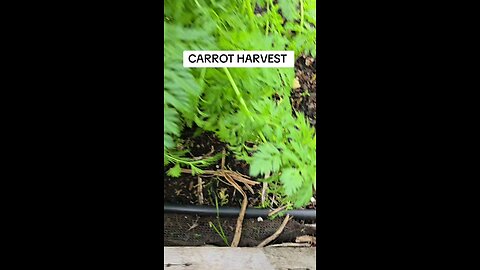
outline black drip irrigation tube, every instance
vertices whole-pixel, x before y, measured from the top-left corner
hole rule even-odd
[[[212,206],[190,205],[184,205],[164,204],[164,213],[181,214],[186,214],[204,216],[217,216],[217,208]],[[303,220],[316,220],[316,210],[312,209],[306,209],[302,210],[291,210],[285,211],[296,219]],[[257,217],[267,218],[271,210],[267,209],[247,208],[245,215],[246,218],[259,218]],[[221,217],[234,217],[238,216],[240,212],[240,208],[230,207],[218,207],[218,215]]]

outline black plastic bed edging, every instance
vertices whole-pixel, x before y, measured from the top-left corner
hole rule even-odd
[[[195,214],[201,216],[217,216],[217,208],[212,206],[190,205],[181,205],[165,204],[164,209],[165,213],[182,214]],[[286,212],[296,219],[303,220],[316,220],[316,210],[312,209],[306,209],[304,210],[289,210]],[[259,218],[257,217],[267,218],[271,210],[267,209],[247,208],[245,215],[246,218]],[[220,217],[234,217],[239,215],[240,208],[230,207],[218,207],[218,213]]]

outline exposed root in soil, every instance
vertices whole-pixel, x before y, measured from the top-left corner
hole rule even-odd
[[[238,247],[238,243],[239,244],[242,232],[242,225],[246,210],[248,200],[246,195],[245,192],[242,191],[244,198],[244,199],[242,202],[241,210],[238,217],[236,226],[235,233],[231,246],[232,247]]]
[[[224,148],[222,151],[221,167],[220,170],[204,170],[202,174],[208,174],[212,175],[221,176],[243,196],[243,198],[241,206],[241,210],[238,217],[234,237],[232,241],[231,247],[237,247],[240,241],[242,230],[242,225],[248,203],[248,198],[246,194],[236,181],[243,183],[248,190],[254,195],[254,192],[250,185],[256,185],[261,183],[248,179],[248,176],[229,170],[225,170],[225,159],[226,153]],[[192,169],[181,169],[181,172],[186,173],[192,173]],[[201,193],[201,178],[202,177],[198,176],[198,186]],[[203,196],[201,200],[203,203]],[[200,196],[199,201],[200,203]]]
[[[240,241],[240,239],[242,231],[242,225],[246,210],[248,202],[248,200],[246,194],[230,176],[226,174],[224,170],[225,168],[225,150],[223,150],[222,154],[221,171],[224,177],[242,194],[244,199],[242,202],[241,210],[238,217],[234,237],[232,241],[231,247],[237,247]]]
[[[261,183],[259,182],[248,179],[249,177],[234,171],[228,170],[203,170],[203,174],[201,175],[206,175],[223,176],[227,175],[227,177],[230,177],[234,179],[239,182],[241,182],[248,185],[256,185]],[[182,168],[181,171],[183,173],[187,173],[191,174],[193,170],[189,169]]]

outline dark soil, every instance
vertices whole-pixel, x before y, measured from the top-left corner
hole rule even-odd
[[[223,142],[219,141],[215,134],[210,132],[206,132],[198,136],[194,136],[195,128],[188,128],[182,133],[183,146],[191,150],[192,157],[201,156],[205,155],[213,150],[212,156],[225,150],[226,151],[225,168],[247,175],[248,175],[249,165],[243,161],[236,160]],[[199,194],[196,186],[198,183],[198,176],[193,176],[190,174],[183,174],[178,178],[169,177],[166,173],[171,166],[165,168],[164,177],[164,199],[165,203],[171,203],[187,205],[192,204],[199,204]],[[220,198],[220,193],[224,194],[224,201],[218,201],[219,206],[229,206],[238,207],[241,203],[243,196],[232,187],[224,183],[226,180],[222,178],[205,176],[200,176],[204,183],[202,190],[204,201],[203,205],[215,206],[215,195]],[[245,189],[249,199],[249,207],[258,206],[261,194],[261,185],[252,186],[255,194],[251,194],[248,190]],[[216,170],[220,168],[221,160],[216,163],[203,169]]]
[[[182,133],[183,146],[191,150],[192,157],[202,156],[208,153],[213,156],[218,153],[222,153],[223,148],[226,152],[225,165],[227,169],[248,175],[249,170],[249,166],[246,162],[235,159],[233,153],[229,151],[225,144],[218,139],[214,133],[206,132],[194,137],[195,128],[188,128]],[[191,174],[184,173],[178,178],[168,176],[167,171],[173,166],[167,166],[164,170],[164,202],[167,203],[185,205],[198,205],[200,196],[197,187],[199,175],[192,176]],[[202,183],[202,187],[203,205],[216,206],[215,198],[217,196],[218,206],[223,206],[240,207],[243,196],[231,186],[226,184],[225,179],[214,176],[201,175]],[[253,194],[244,187],[248,199],[248,207],[260,207],[262,184],[251,187],[255,193]],[[209,166],[203,169],[210,170],[219,170],[221,162],[219,159],[216,163]],[[304,208],[311,209],[316,209],[316,203],[311,203]],[[251,180],[258,180],[252,177]],[[314,195],[315,200],[317,195]]]
[[[218,231],[223,231],[229,245],[231,243],[234,235],[237,218],[227,218],[203,217],[190,215],[164,214],[164,240],[165,246],[200,246],[207,245],[226,246],[226,245],[220,234],[216,232],[214,228],[210,226],[210,222],[214,224]],[[260,220],[251,218],[243,220],[242,235],[239,246],[244,247],[253,247],[258,245],[265,239],[274,233],[282,223],[283,218],[279,218],[272,220]],[[295,220],[290,220],[285,227],[282,233],[271,244],[287,242],[295,242],[295,238],[304,235],[316,236],[316,230]]]
[[[300,87],[292,90],[291,99],[292,105],[297,112],[302,112],[306,115],[312,126],[316,126],[316,59],[309,56],[302,56],[298,58],[295,64],[295,70],[296,78],[300,84]]]

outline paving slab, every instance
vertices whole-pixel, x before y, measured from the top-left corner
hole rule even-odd
[[[269,247],[263,248],[239,248],[217,247],[164,247],[164,269],[169,270],[179,269],[186,270],[221,270],[225,269],[232,270],[258,269],[265,270],[285,270],[289,269],[294,270],[312,270],[316,269],[315,265],[316,253],[316,248]]]
[[[271,264],[276,270],[280,269],[285,270],[312,270],[316,269],[316,248],[305,248],[283,247],[266,247],[263,251],[269,260]]]

